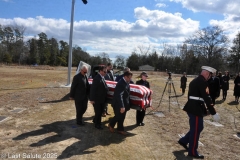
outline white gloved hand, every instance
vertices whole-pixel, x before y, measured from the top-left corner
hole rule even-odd
[[[220,120],[220,117],[217,112],[214,116],[213,114],[213,119],[216,123],[217,122]]]

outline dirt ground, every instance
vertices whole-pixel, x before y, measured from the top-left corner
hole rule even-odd
[[[177,143],[179,135],[187,132],[189,128],[188,121],[188,117],[185,112],[179,108],[187,102],[187,95],[176,98],[169,98],[169,95],[175,95],[173,88],[169,94],[167,89],[163,92],[166,85],[167,76],[156,72],[149,72],[149,80],[153,94],[153,107],[157,111],[149,113],[152,109],[148,108],[144,121],[146,125],[137,127],[136,124],[136,111],[132,109],[128,112],[124,123],[125,129],[129,134],[125,137],[116,133],[110,133],[107,127],[110,118],[113,117],[113,111],[110,104],[108,108],[111,115],[102,118],[104,129],[100,131],[94,128],[92,121],[94,113],[92,105],[89,103],[88,108],[84,116],[85,126],[76,126],[75,121],[75,109],[73,101],[68,100],[68,95],[70,88],[64,87],[67,81],[67,68],[63,67],[52,67],[44,66],[36,67],[24,66],[18,67],[0,66],[0,118],[8,117],[0,122],[0,135],[1,139],[0,148],[0,159],[12,158],[17,159],[104,159],[138,160],[143,159],[169,160],[173,159],[182,160],[191,158],[187,157],[187,152]],[[205,156],[205,159],[213,160],[218,159],[227,160],[225,159],[234,160],[240,159],[240,106],[233,102],[233,81],[231,81],[227,99],[223,103],[221,95],[217,100],[216,109],[221,117],[220,123],[224,126],[218,127],[205,122],[203,132],[201,133],[200,142],[204,145],[199,145],[198,151]],[[181,94],[179,86],[180,76],[173,75],[173,83],[177,95]],[[134,72],[134,82],[139,74],[139,72]],[[157,113],[163,113],[166,117],[159,117]],[[75,73],[76,68],[72,68],[72,78]],[[211,116],[206,116],[204,120],[211,120]],[[194,78],[188,77],[188,83]]]

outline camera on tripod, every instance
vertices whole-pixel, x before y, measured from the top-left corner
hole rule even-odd
[[[173,79],[171,77],[172,73],[170,72],[168,72],[168,76],[169,74],[168,80],[169,80]]]

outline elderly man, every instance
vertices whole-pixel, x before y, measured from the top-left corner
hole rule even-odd
[[[207,80],[211,77],[211,73],[215,73],[216,71],[214,68],[206,66],[202,66],[202,71],[200,75],[196,78],[190,82],[189,87],[188,96],[188,100],[186,104],[183,109],[183,110],[187,112],[189,119],[190,129],[187,134],[178,141],[178,143],[184,147],[188,152],[188,156],[189,156],[200,159],[204,159],[204,156],[199,154],[197,151],[198,146],[198,142],[200,134],[203,129],[203,116],[207,114],[207,109],[210,113],[213,117],[214,121],[219,121],[220,119],[219,115],[216,112],[210,96],[209,95],[209,90]],[[207,107],[207,108],[206,110],[205,103]],[[186,145],[189,144],[189,147]]]
[[[88,100],[88,97],[90,89],[87,77],[86,78],[86,74],[88,71],[87,66],[83,65],[80,70],[80,72],[76,75],[74,76],[71,87],[70,94],[70,99],[75,101],[76,113],[76,123],[79,125],[83,126],[84,124],[82,120],[83,114],[86,112]]]

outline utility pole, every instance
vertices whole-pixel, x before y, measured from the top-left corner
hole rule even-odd
[[[72,63],[72,44],[73,28],[74,14],[74,10],[75,0],[72,0],[72,3],[71,16],[70,32],[69,43],[69,49],[68,64],[68,74],[67,85],[65,86],[70,86],[71,82],[70,84],[71,79],[71,75]],[[83,0],[81,1],[85,4],[87,4],[87,0]]]
[[[75,0],[72,0],[72,3],[71,16],[70,32],[69,45],[69,49],[68,64],[68,73],[67,86],[70,85],[71,77],[72,61],[72,43],[73,27],[74,11]]]

